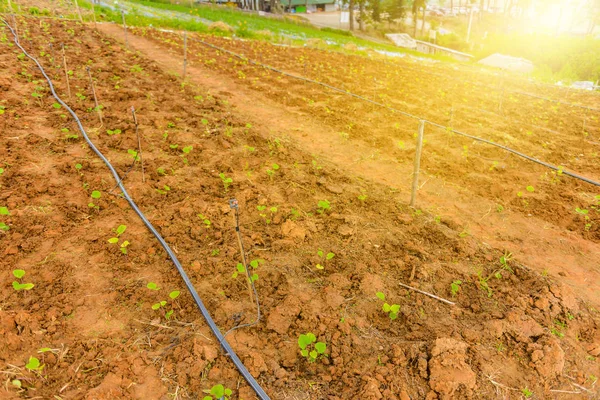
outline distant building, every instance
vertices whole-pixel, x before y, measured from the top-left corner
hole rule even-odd
[[[304,12],[332,11],[336,11],[336,7],[335,0],[280,0],[280,3],[285,10],[291,12],[306,13]]]

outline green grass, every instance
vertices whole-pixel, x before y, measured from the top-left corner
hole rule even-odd
[[[340,48],[349,43],[369,49],[408,54],[420,57],[455,62],[453,58],[442,56],[433,56],[406,49],[399,48],[393,45],[386,45],[355,37],[351,33],[328,28],[320,29],[300,20],[289,17],[265,17],[255,14],[221,6],[197,5],[190,7],[189,3],[182,5],[169,4],[157,1],[129,0],[133,5],[137,4],[157,9],[174,11],[196,16],[211,21],[223,21],[237,30],[235,35],[253,38],[269,40],[269,37],[258,34],[255,32],[269,30],[274,34],[273,40],[279,42],[286,36],[293,44],[302,45],[308,39],[314,38],[329,42],[331,47]],[[149,26],[198,32],[207,32],[207,26],[201,22],[180,20],[173,18],[152,18],[137,14],[125,15],[127,25],[133,26]],[[96,14],[101,15],[103,20],[121,23],[121,15],[107,8],[96,6]],[[79,4],[82,8],[91,9],[91,5],[85,0],[80,0]]]

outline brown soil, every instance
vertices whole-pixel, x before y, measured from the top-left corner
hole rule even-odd
[[[93,141],[123,175],[129,168],[137,141],[129,107],[135,106],[142,136],[145,182],[138,164],[124,181],[129,192],[179,256],[207,307],[223,331],[255,317],[243,278],[231,278],[240,257],[228,198],[238,198],[241,208],[241,231],[250,260],[259,259],[257,289],[265,319],[256,327],[234,331],[227,338],[251,372],[273,399],[442,399],[519,398],[526,387],[539,399],[594,397],[600,369],[600,318],[598,314],[599,214],[594,202],[595,188],[441,131],[428,131],[419,211],[407,207],[416,124],[363,103],[241,63],[191,41],[186,85],[176,75],[181,68],[180,45],[172,35],[143,29],[129,36],[130,50],[120,42],[121,30],[104,24],[98,32],[79,23],[18,19],[23,45],[41,60],[61,94],[81,118]],[[0,44],[0,168],[0,204],[11,212],[0,217],[11,229],[0,232],[3,266],[0,278],[0,368],[6,380],[2,398],[126,399],[198,398],[215,383],[234,389],[234,398],[249,399],[254,395],[216,343],[187,292],[157,312],[150,307],[184,285],[162,249],[114,188],[114,181],[101,161],[92,153],[63,109],[57,109],[34,63],[22,58],[7,39]],[[440,81],[428,87],[414,64],[374,60],[316,50],[276,47],[260,42],[202,38],[240,52],[258,51],[264,62],[299,73],[305,56],[318,75],[337,85],[355,69],[365,80],[354,79],[345,88],[365,94],[372,89],[370,74],[381,76],[381,92],[398,109],[404,100],[418,115],[444,115],[437,97]],[[594,177],[598,175],[598,154],[589,148],[579,157],[582,137],[570,138],[574,131],[542,139],[542,133],[504,138],[524,151]],[[327,356],[311,364],[300,355],[296,338],[308,331],[327,344]],[[494,125],[488,137],[501,142],[502,117],[453,114],[458,128]],[[103,126],[98,122],[85,68],[88,59],[103,113]],[[580,116],[576,110],[548,115],[552,124],[574,125]],[[126,255],[107,241],[121,223],[128,227],[119,242],[130,241]],[[536,102],[504,107],[507,114],[522,108],[520,119],[543,111]],[[36,284],[30,291],[13,291],[13,269],[27,270],[22,281]],[[473,80],[483,75],[436,65],[433,72]],[[393,321],[382,311],[379,290],[401,309]],[[65,43],[72,95],[69,101],[58,46]],[[454,307],[399,286],[402,282],[456,302]],[[454,89],[469,107],[477,103],[479,92],[458,86]],[[45,365],[41,372],[28,371],[24,366],[32,355]],[[587,209],[593,226],[586,230],[584,218],[573,209]],[[504,267],[499,259],[507,250],[515,255]],[[319,212],[318,201],[329,200],[331,209]],[[318,250],[336,253],[329,261],[318,255]],[[534,93],[550,96],[543,88],[527,87]],[[234,181],[226,189],[220,172]],[[162,290],[147,290],[147,282],[155,282]],[[397,77],[385,72],[407,66]],[[462,281],[455,296],[450,283]],[[90,196],[95,189],[103,194],[97,201]],[[11,384],[13,379],[21,380],[22,390]],[[401,86],[407,97],[394,97]]]

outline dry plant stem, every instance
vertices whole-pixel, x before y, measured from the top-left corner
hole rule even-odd
[[[66,60],[65,53],[64,44],[61,44],[62,52],[63,63],[63,67],[65,71],[66,82],[68,95],[69,99],[71,99],[71,94],[69,78]]]
[[[402,283],[398,283],[399,285],[408,289],[413,290],[420,293],[428,296],[443,302],[450,305],[455,305],[456,303],[450,301],[437,296],[432,294],[415,288],[404,284]]]
[[[97,98],[95,88],[91,74],[90,67],[86,67],[86,68],[89,78],[93,96],[94,97],[95,105],[99,119],[101,126],[103,125],[102,113],[101,112]]]
[[[142,180],[144,184],[145,182],[145,173],[143,160],[142,155],[141,139],[139,134],[138,127],[139,127],[137,119],[135,112],[135,109],[132,105],[131,109],[134,122],[135,126],[135,132],[137,137],[138,145],[138,153],[140,160],[142,172]]]

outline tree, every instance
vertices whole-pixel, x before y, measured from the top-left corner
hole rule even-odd
[[[384,0],[384,10],[388,13],[390,21],[397,20],[401,20],[405,17],[406,11],[404,4],[405,0]]]
[[[379,0],[372,0],[368,3],[367,7],[371,12],[372,18],[374,22],[381,22],[381,1]]]
[[[349,0],[349,30],[352,31],[354,30],[354,0]]]
[[[424,16],[426,5],[426,0],[415,0],[413,1],[412,10],[414,26],[414,30],[413,37],[417,38],[416,37],[417,31],[417,24],[418,14],[421,8],[423,8],[423,26],[424,24]]]

